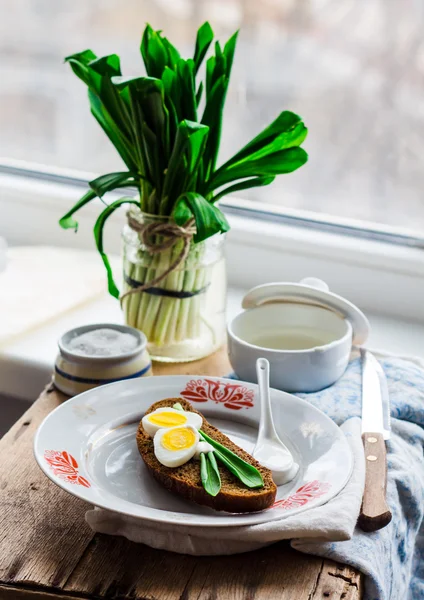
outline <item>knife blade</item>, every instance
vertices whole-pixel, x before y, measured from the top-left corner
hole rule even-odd
[[[378,431],[382,433],[384,440],[390,439],[390,410],[388,389],[387,382],[383,369],[377,359],[368,351],[361,349],[362,361],[362,433],[373,431]]]
[[[385,442],[390,436],[390,413],[389,396],[386,378],[382,369],[376,358],[368,351],[361,349],[362,365],[362,437],[365,455],[365,485],[362,506],[358,521],[358,525],[365,531],[376,531],[386,526],[391,520],[392,516],[386,500],[387,463]]]

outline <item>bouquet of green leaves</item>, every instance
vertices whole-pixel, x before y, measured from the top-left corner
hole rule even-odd
[[[300,117],[285,110],[267,127],[223,165],[217,166],[224,107],[236,45],[237,33],[232,36],[223,47],[216,41],[213,54],[206,60],[204,81],[200,81],[200,68],[215,36],[208,22],[198,29],[193,58],[184,59],[167,38],[147,25],[143,34],[140,48],[147,75],[127,78],[121,76],[120,58],[114,54],[98,58],[90,49],[65,58],[75,73],[86,85],[92,113],[116,149],[126,166],[126,170],[102,175],[90,182],[88,191],[60,221],[61,227],[78,229],[73,215],[90,201],[120,188],[136,188],[137,195],[124,197],[107,204],[98,218],[94,228],[95,241],[107,271],[109,293],[118,298],[119,294],[103,244],[103,228],[108,218],[122,205],[130,205],[130,222],[147,248],[160,248],[148,260],[124,264],[126,284],[123,304],[128,323],[144,331],[150,342],[159,346],[195,334],[198,327],[200,306],[196,293],[208,286],[208,272],[195,267],[202,252],[202,242],[211,236],[228,231],[229,225],[216,203],[227,194],[271,183],[277,175],[294,171],[307,161],[307,153],[300,147],[308,132]],[[163,222],[146,228],[137,223],[139,211],[163,218]],[[157,294],[148,294],[153,285],[168,291],[185,292],[185,300]]]

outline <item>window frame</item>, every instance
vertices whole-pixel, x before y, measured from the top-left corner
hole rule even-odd
[[[230,284],[245,289],[270,281],[297,281],[307,276],[315,276],[325,280],[333,291],[346,297],[365,310],[384,315],[424,321],[424,239],[390,228],[285,209],[231,197],[222,202],[221,206],[228,217],[231,227],[227,241],[227,270]],[[101,206],[100,200],[88,204],[78,215],[80,226],[78,235],[61,230],[56,221],[83,195],[88,180],[96,175],[12,161],[0,161],[0,232],[11,245],[46,245],[75,247],[95,250],[92,232],[92,226]],[[125,221],[123,212],[115,216],[115,228],[108,225],[106,247],[111,254],[120,252],[120,230]]]

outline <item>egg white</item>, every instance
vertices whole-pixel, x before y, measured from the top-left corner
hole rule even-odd
[[[169,427],[160,426],[157,424],[150,422],[150,417],[156,414],[163,412],[168,412],[175,413],[179,415],[183,415],[186,417],[186,421],[180,425],[175,426],[183,426],[190,425],[196,429],[200,429],[202,425],[202,418],[200,415],[187,411],[182,411],[175,409],[166,407],[162,407],[143,417],[142,421],[142,425],[144,430],[150,437],[154,437],[158,430],[167,428]]]
[[[164,466],[174,468],[182,465],[189,461],[194,456],[199,440],[199,434],[197,428],[190,425],[181,425],[171,428],[163,428],[158,430],[155,435],[153,440],[154,444],[154,453],[159,462]],[[162,445],[162,437],[171,430],[185,428],[192,430],[195,437],[193,444],[186,448],[178,450],[170,450]]]

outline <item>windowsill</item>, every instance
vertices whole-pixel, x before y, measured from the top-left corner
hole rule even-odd
[[[242,291],[259,284],[274,281],[298,281],[307,276],[319,277],[327,283],[332,291],[348,299],[362,309],[370,319],[372,327],[369,347],[404,356],[424,357],[424,306],[421,300],[424,294],[424,251],[422,247],[411,247],[393,244],[373,239],[358,239],[321,230],[265,221],[236,214],[229,214],[231,229],[227,238],[227,272],[232,289],[229,295],[228,317],[234,316],[239,309]],[[0,232],[12,245],[44,245],[47,239],[49,246],[74,248],[91,251],[96,257],[95,273],[104,278],[99,259],[93,250],[92,226],[99,210],[96,203],[88,205],[79,216],[80,228],[77,236],[61,230],[56,222],[81,194],[81,187],[74,185],[10,175],[0,174],[0,208],[2,212]],[[63,332],[77,325],[90,322],[121,321],[122,317],[118,303],[106,295],[100,299],[86,303],[83,308],[72,310],[10,343],[4,345],[0,354],[0,393],[16,396],[30,401],[35,399],[43,387],[50,379],[57,348],[57,340]],[[107,251],[111,254],[120,254],[120,233],[124,219],[124,214],[117,214],[114,227],[107,231]],[[22,222],[22,210],[28,217]]]
[[[319,227],[290,225],[275,219],[271,222],[262,220],[254,213],[233,210],[228,216],[231,228],[227,238],[227,269],[231,285],[244,289],[269,281],[298,281],[305,277],[314,276],[326,281],[332,291],[347,298],[367,313],[377,313],[424,323],[424,305],[421,300],[424,294],[424,245],[395,244],[371,238],[367,239],[334,233]],[[92,228],[99,213],[100,201],[88,204],[78,215],[79,226],[78,235],[60,229],[57,222],[82,194],[84,187],[71,184],[72,179],[65,183],[0,173],[0,205],[1,215],[0,232],[11,245],[45,245],[72,248],[94,251]],[[124,212],[114,215],[113,227],[108,227],[105,241],[108,253],[119,254],[121,245],[120,232],[125,221]],[[27,218],[22,222],[23,211]]]
[[[106,294],[101,298],[88,303],[83,307],[74,310],[6,345],[0,355],[0,394],[10,395],[31,402],[35,400],[43,388],[50,380],[57,349],[57,340],[67,330],[78,325],[95,322],[122,322],[122,315],[118,303]],[[368,313],[372,330],[367,347],[402,356],[415,356],[424,358],[424,324]],[[232,319],[240,310],[240,305],[243,292],[240,288],[230,288],[228,296],[228,319]]]

